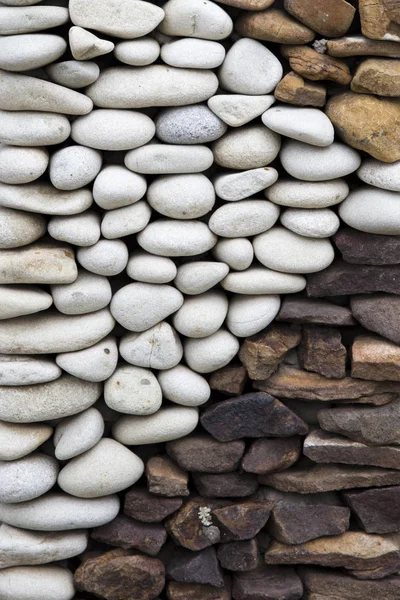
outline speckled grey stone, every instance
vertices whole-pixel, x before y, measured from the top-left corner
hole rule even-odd
[[[227,125],[220,119],[205,105],[200,104],[181,107],[173,107],[162,110],[157,117],[156,122],[156,134],[158,138],[167,143],[174,144],[198,144],[207,143],[215,140],[222,136],[227,130]]]

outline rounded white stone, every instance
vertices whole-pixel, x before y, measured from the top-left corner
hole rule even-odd
[[[276,101],[273,95],[264,95],[256,96],[237,94],[222,94],[213,96],[208,101],[208,106],[216,115],[231,127],[238,127],[248,123],[262,114]]]
[[[155,126],[152,120],[144,114],[135,111],[96,109],[89,114],[76,119],[72,125],[71,137],[77,143],[97,149],[114,151],[121,150],[127,150],[139,147],[145,144],[154,136],[155,130]]]
[[[46,231],[46,222],[43,216],[3,207],[0,206],[0,249],[14,248],[27,245],[35,241],[44,235]]]
[[[312,238],[325,238],[333,236],[340,226],[340,221],[338,217],[332,210],[326,209],[316,209],[288,208],[281,216],[280,220],[283,226],[299,235]]]
[[[147,199],[151,207],[159,213],[173,219],[195,219],[205,215],[213,208],[215,201],[215,196],[214,187],[210,180],[203,174],[184,174],[182,175],[169,175],[156,177],[149,186],[147,194]]]
[[[133,204],[142,198],[146,192],[147,186],[146,179],[141,175],[132,172],[123,166],[117,165],[109,165],[103,168],[97,176],[93,186],[93,196],[97,205],[106,210],[114,209]]]
[[[67,47],[66,41],[60,36],[43,33],[27,34],[0,37],[0,68],[10,71],[16,72],[39,68],[57,60],[65,51]]]
[[[31,147],[52,145],[62,143],[69,137],[71,130],[71,126],[69,120],[63,115],[49,113],[30,111],[0,111],[0,142],[11,145]]]
[[[108,211],[104,214],[101,226],[101,232],[104,237],[108,239],[116,239],[134,234],[144,229],[150,221],[151,213],[151,209],[149,205],[144,199],[133,204],[112,210]]]
[[[161,256],[173,257],[194,256],[208,251],[217,243],[217,237],[210,230],[207,225],[199,221],[165,220],[159,220],[149,224],[146,228],[137,235],[138,244],[145,250],[153,254]]]
[[[195,295],[205,292],[219,283],[229,273],[229,268],[227,264],[220,262],[197,261],[188,263],[178,266],[177,273],[174,283],[177,288],[183,293],[189,295]]]
[[[118,351],[115,338],[110,335],[96,344],[80,351],[58,354],[56,357],[57,364],[65,371],[85,381],[98,382],[108,379],[115,370],[118,360]]]
[[[103,438],[92,448],[83,454],[70,460],[66,466],[60,471],[58,478],[58,484],[64,491],[74,496],[86,498],[97,498],[118,492],[132,485],[142,476],[144,469],[143,461],[123,445],[113,439]]]
[[[94,312],[103,309],[110,303],[112,296],[111,286],[109,281],[106,277],[94,274],[83,269],[78,272],[78,277],[73,283],[65,285],[50,285],[51,292],[55,306],[62,313],[68,315],[76,315]]]
[[[367,158],[362,163],[357,172],[358,177],[364,182],[370,185],[386,190],[398,192],[400,191],[400,160],[393,163],[385,163],[379,160],[372,158]]]
[[[100,275],[109,276],[113,276],[122,272],[125,268],[127,264],[129,255],[128,250],[125,244],[122,240],[114,240],[101,239],[97,243],[90,247],[84,248],[79,248],[77,252],[77,260],[86,270]]]
[[[139,173],[148,174],[155,174],[194,173],[207,170],[213,164],[213,153],[207,146],[195,145],[182,145],[160,144],[152,143],[128,152],[125,157],[125,165],[131,170]]]
[[[11,35],[36,32],[56,27],[67,23],[69,19],[68,9],[65,7],[45,5],[43,2],[38,6],[27,8],[28,4],[37,4],[37,1],[21,0],[8,0],[2,3],[3,5],[7,4],[9,6],[1,8],[0,35]],[[26,6],[22,11],[20,6]]]
[[[50,438],[53,432],[53,428],[45,424],[17,424],[4,422],[0,421],[0,461],[13,461],[23,457],[29,454],[35,450]]]
[[[183,349],[179,337],[174,329],[167,322],[162,322],[141,333],[131,333],[124,335],[121,339],[119,351],[122,357],[129,363],[136,366],[155,369],[169,369],[175,366],[181,361],[183,354]]]
[[[114,54],[117,59],[123,63],[134,66],[146,66],[156,61],[160,54],[160,45],[154,38],[147,37],[125,41],[117,43],[114,50]]]
[[[48,231],[52,238],[61,241],[84,247],[88,246],[92,246],[98,242],[101,234],[100,227],[100,219],[98,214],[92,211],[86,211],[79,214],[68,216],[64,216],[52,217],[48,224]]]
[[[297,141],[287,141],[284,145],[280,153],[280,157],[282,165],[289,175],[301,180],[310,181],[322,181],[336,179],[349,174],[356,170],[360,166],[361,160],[360,156],[357,151],[342,143],[334,142],[329,146],[324,148],[320,148]]]
[[[26,286],[4,285],[0,287],[0,320],[17,317],[38,312],[45,310],[51,306],[53,302],[51,295],[38,287],[32,286]]]
[[[72,89],[79,89],[87,86],[95,82],[98,78],[100,74],[100,68],[95,62],[70,60],[48,65],[46,68],[46,73],[51,81]]]
[[[209,221],[209,228],[217,235],[226,238],[237,238],[253,236],[270,229],[278,219],[280,211],[279,207],[272,203],[265,200],[243,200],[237,202],[224,204],[213,213]]]
[[[278,205],[287,206],[295,208],[308,208],[317,209],[332,206],[340,203],[346,198],[349,192],[349,187],[346,181],[342,179],[335,179],[330,181],[314,182],[305,182],[292,179],[281,179],[265,191],[265,196],[270,200]]]
[[[168,283],[176,277],[177,271],[175,263],[170,258],[157,256],[138,250],[130,256],[127,267],[127,273],[129,277],[137,281],[149,283]]]
[[[275,183],[278,178],[278,173],[275,168],[267,167],[238,172],[234,172],[230,174],[225,174],[217,175],[213,181],[215,192],[219,198],[229,201],[235,201],[250,197]]]
[[[177,144],[201,144],[213,141],[221,137],[227,130],[227,125],[221,120],[204,104],[194,104],[196,105],[183,106],[168,108],[163,110],[158,114],[155,122],[156,126],[156,134],[158,138],[166,143]]]
[[[247,269],[251,264],[254,257],[254,251],[250,240],[246,238],[236,238],[232,239],[220,239],[213,250],[213,255],[217,260],[226,263],[232,270],[241,271]]]
[[[279,312],[281,302],[279,295],[241,295],[234,295],[229,303],[229,309],[227,317],[227,327],[233,334],[239,337],[246,337],[254,335],[262,330],[270,324]]]
[[[276,158],[280,149],[280,136],[262,125],[250,125],[227,133],[220,139],[213,143],[212,149],[214,154],[214,160],[219,166],[231,169],[245,170],[258,168],[266,166]]]
[[[92,407],[85,411],[74,416],[62,420],[57,426],[55,430],[54,437],[55,455],[57,459],[62,461],[69,460],[85,452],[95,446],[102,437],[104,430],[104,422],[101,413],[96,409]]]
[[[28,501],[43,495],[55,485],[59,469],[57,461],[51,457],[41,453],[34,453],[16,460],[0,462],[0,476],[1,480],[0,497],[0,502],[15,503]]]
[[[71,283],[77,278],[77,266],[74,260],[74,255],[72,249],[41,241],[18,248],[0,250],[0,271],[2,278],[2,284],[34,284]]]
[[[224,321],[228,311],[228,301],[224,293],[220,290],[211,290],[204,293],[186,298],[181,308],[172,316],[172,322],[177,331],[186,337],[195,338],[202,338],[210,336],[220,329]]]
[[[219,70],[218,76],[222,88],[228,91],[240,94],[251,95],[263,95],[272,92],[282,77],[283,72],[282,65],[272,52],[265,46],[261,43],[255,40],[247,38],[242,38],[233,44]]]
[[[168,285],[158,285],[146,283],[131,283],[121,288],[114,294],[111,304],[111,311],[116,320],[124,327],[130,331],[141,332],[146,330],[162,321],[181,307],[184,299],[181,293],[173,287]]]
[[[72,56],[77,60],[89,60],[109,53],[113,51],[115,46],[113,42],[102,39],[83,28],[76,26],[72,26],[69,31],[69,44]]]
[[[159,372],[157,378],[162,390],[163,396],[174,403],[185,406],[194,407],[204,404],[209,398],[211,394],[211,389],[206,379],[181,363],[171,369]]]
[[[0,504],[0,519],[7,524],[25,529],[44,531],[60,531],[76,529],[98,527],[114,519],[119,511],[120,502],[118,496],[114,495],[96,499],[87,499],[75,498],[62,492],[53,492],[31,501],[14,504]],[[55,596],[53,600],[60,600],[60,596]],[[38,600],[43,600],[43,596],[38,596]],[[5,572],[0,570],[0,574]]]
[[[124,416],[120,417],[113,427],[113,436],[122,443],[128,445],[139,445],[165,442],[180,438],[189,434],[194,430],[198,423],[199,418],[198,411],[195,407],[168,407],[161,409],[153,415],[141,417],[135,416]]]
[[[339,210],[340,217],[346,224],[355,229],[365,232],[386,235],[400,235],[400,209],[399,194],[395,192],[383,190],[373,187],[365,186],[351,192],[345,201],[340,205]]]
[[[21,210],[51,215],[75,215],[84,211],[92,205],[93,201],[91,192],[87,189],[83,189],[68,191],[60,191],[47,182],[36,182],[18,186],[0,183],[0,205]]]
[[[306,286],[306,280],[304,276],[282,273],[262,267],[253,267],[242,272],[234,273],[229,273],[227,277],[221,282],[222,287],[228,291],[240,294],[252,295],[267,294],[288,294],[302,291]]]
[[[262,116],[262,121],[268,128],[282,135],[305,143],[320,147],[325,147],[330,145],[334,140],[334,129],[330,120],[323,111],[313,108],[307,108],[281,105],[270,108]]]
[[[188,338],[184,344],[184,358],[189,367],[195,371],[201,373],[210,373],[219,369],[225,366],[232,360],[239,350],[239,343],[236,337],[224,329],[220,329],[215,333],[207,337],[200,339]]]
[[[57,188],[61,190],[74,190],[85,186],[91,182],[98,174],[102,165],[102,155],[99,151],[83,146],[73,145],[61,149],[57,151],[51,156],[49,174],[52,184]]]
[[[161,58],[165,63],[175,67],[202,69],[213,69],[221,65],[225,57],[225,49],[223,45],[217,42],[201,39],[182,38],[182,39],[170,42],[162,46],[161,53]]]
[[[104,396],[106,404],[116,412],[137,415],[147,415],[155,413],[161,407],[162,401],[162,394],[161,389],[155,376],[151,371],[147,369],[129,365],[124,365],[118,367],[111,377],[107,380],[104,386]]]
[[[208,0],[168,0],[163,7],[165,14],[164,18],[157,29],[165,34],[175,36],[181,36],[197,38],[209,40],[218,40],[226,38],[231,34],[233,27],[232,19],[229,16],[220,6]]]
[[[51,359],[17,355],[0,355],[0,385],[5,386],[11,386],[30,385],[52,381],[61,376],[61,370]]]
[[[19,566],[17,567],[12,567],[0,571],[0,596],[9,600],[72,600],[75,595],[75,591],[72,573],[68,570],[57,566]]]
[[[0,182],[10,184],[20,184],[29,183],[35,180],[45,172],[49,162],[49,156],[47,150],[40,148],[28,148],[13,146],[2,145],[0,148]]]

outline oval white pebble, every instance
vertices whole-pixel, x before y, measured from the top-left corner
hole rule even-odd
[[[228,201],[237,201],[248,197],[262,190],[276,182],[278,178],[278,173],[275,168],[266,167],[255,169],[236,173],[216,175],[213,182],[217,196]]]
[[[232,270],[241,271],[247,269],[252,263],[254,256],[254,250],[251,241],[246,238],[236,238],[232,239],[220,239],[213,250],[213,254],[216,259],[227,264]]]
[[[153,63],[157,59],[160,54],[160,45],[156,40],[149,37],[144,37],[142,38],[124,41],[117,43],[114,50],[114,54],[117,59],[123,63],[134,66],[146,66]]]
[[[253,267],[242,272],[234,273],[229,273],[227,277],[221,282],[222,287],[228,291],[240,294],[252,295],[265,294],[289,294],[302,291],[306,286],[306,280],[303,276],[277,272],[277,271],[261,267]]]
[[[293,179],[281,179],[265,190],[265,196],[273,202],[279,205],[297,208],[306,208],[315,209],[328,207],[338,204],[344,200],[349,193],[349,187],[346,181],[342,179],[335,179],[330,181],[312,182],[306,182]]]
[[[99,215],[92,211],[86,211],[76,215],[66,216],[60,216],[51,218],[48,224],[48,233],[55,239],[61,241],[70,243],[81,247],[92,246],[98,242],[100,235],[100,222]]]
[[[203,0],[200,2],[197,0],[169,0],[163,7],[165,14],[164,18],[160,24],[159,29],[162,33],[173,36],[184,36],[203,39],[214,40],[219,40],[227,37],[231,34],[233,27],[232,19],[229,16],[220,6],[208,0]]]
[[[146,192],[147,186],[146,179],[141,175],[132,172],[123,166],[117,165],[109,165],[102,169],[96,178],[93,187],[93,197],[97,205],[106,210],[114,209],[133,204],[142,198]]]
[[[52,488],[56,482],[59,469],[57,460],[42,453],[33,453],[17,460],[9,461],[0,461],[0,468],[1,487],[0,492],[0,502],[15,503],[28,501],[36,498],[44,494]]]
[[[204,69],[213,69],[219,66],[223,61],[225,57],[225,49],[223,45],[217,42],[201,39],[182,38],[182,39],[172,41],[163,45],[161,49],[161,58],[167,64],[176,67]]]
[[[130,256],[127,267],[127,273],[129,277],[137,281],[149,283],[168,283],[176,277],[177,271],[175,263],[170,259],[166,257],[155,256],[151,254],[141,251],[136,251]]]
[[[162,392],[155,376],[151,371],[147,369],[129,365],[120,365],[104,385],[104,398],[107,405],[112,409],[120,413],[139,415],[147,415],[152,414],[159,410],[162,403]]]
[[[268,128],[282,135],[305,143],[320,147],[325,147],[330,145],[334,139],[334,129],[330,120],[323,111],[313,108],[306,108],[280,105],[272,107],[262,115],[262,121]]]
[[[40,288],[33,286],[26,286],[4,285],[0,287],[0,320],[12,318],[31,314],[45,310],[51,306],[53,302],[52,296]]]
[[[164,369],[169,369],[177,365],[183,357],[183,350],[181,342],[175,330],[166,322],[162,322],[149,329],[141,333],[131,333],[124,335],[121,339],[119,351],[121,355],[127,362],[136,366],[155,369],[159,370]]]
[[[95,178],[101,169],[102,161],[102,155],[99,151],[83,146],[73,145],[61,149],[57,151],[51,156],[50,163],[49,176],[52,183],[57,189],[64,190],[74,190],[85,186]]]
[[[339,228],[340,221],[336,214],[331,210],[327,209],[316,209],[288,208],[281,216],[280,220],[283,226],[297,234],[307,237],[316,238],[325,238],[333,236]]]
[[[209,221],[209,228],[217,235],[226,238],[238,238],[252,236],[256,235],[269,229],[274,225],[279,216],[280,210],[275,204],[264,200],[242,200],[242,201],[226,204],[217,209],[212,215]]]
[[[145,250],[151,253],[161,256],[173,257],[194,256],[208,251],[217,243],[217,237],[210,230],[207,225],[199,221],[165,220],[159,220],[151,223],[142,231],[137,236],[138,244]]]
[[[155,178],[149,186],[147,194],[147,199],[151,207],[159,213],[173,219],[195,219],[205,215],[213,208],[215,201],[215,194],[213,185],[209,179],[203,174],[185,174],[183,175],[169,175]]]
[[[109,378],[115,370],[118,360],[118,351],[115,338],[110,335],[94,345],[79,351],[59,354],[56,357],[57,364],[65,371],[78,378],[86,381],[97,382],[103,381]]]
[[[69,137],[71,130],[71,126],[69,120],[63,115],[51,113],[28,111],[0,111],[0,142],[11,145],[31,147],[52,145],[62,143]]]
[[[100,68],[95,62],[91,62],[87,60],[84,61],[72,60],[55,63],[47,66],[45,70],[50,80],[60,85],[73,89],[79,89],[88,86],[96,81],[100,74]]]
[[[219,166],[231,169],[245,170],[258,168],[266,166],[276,158],[280,149],[280,136],[262,125],[251,125],[236,130],[230,131],[217,141],[213,143],[212,149],[214,154],[214,160]]]
[[[52,436],[54,430],[49,425],[37,423],[33,424],[20,424],[0,422],[0,461],[13,461],[29,454],[35,450]]]
[[[50,184],[46,182],[36,182],[18,186],[0,183],[0,205],[12,208],[51,215],[75,215],[84,211],[92,205],[93,199],[90,190],[84,189],[65,191],[58,190]]]
[[[358,177],[364,182],[375,187],[386,190],[400,192],[400,160],[393,163],[385,163],[379,160],[372,158],[367,158],[362,163],[357,172]]]
[[[190,338],[184,341],[184,357],[186,362],[190,368],[199,373],[210,373],[225,366],[232,360],[239,350],[239,343],[236,337],[224,329],[220,329],[215,333],[207,337],[199,339]]]
[[[118,274],[124,270],[128,261],[129,255],[128,250],[124,242],[120,240],[111,240],[101,239],[96,244],[86,248],[82,247],[77,250],[77,261],[87,270],[100,275],[109,276],[113,276]]]
[[[162,390],[163,396],[174,403],[185,406],[198,406],[204,404],[209,398],[211,394],[211,389],[206,379],[182,364],[180,364],[168,370],[162,371],[157,374],[157,378]]]
[[[29,385],[48,382],[56,379],[61,376],[62,372],[60,368],[50,359],[16,355],[3,355],[0,355],[0,385],[5,386],[12,386]]]
[[[97,409],[93,407],[74,416],[64,419],[57,425],[54,434],[55,457],[59,460],[69,460],[93,447],[102,437],[104,430],[104,423],[102,415]]]
[[[103,309],[110,303],[112,295],[110,282],[107,278],[102,276],[91,273],[82,269],[78,273],[78,277],[73,283],[65,285],[54,285],[50,286],[51,291],[56,308],[63,314],[72,315],[83,314],[97,311]]]
[[[205,292],[219,283],[229,272],[229,268],[227,264],[220,262],[196,261],[180,265],[177,270],[177,274],[173,284],[184,294],[193,295],[200,294]]]
[[[2,145],[0,148],[0,182],[10,184],[20,184],[29,183],[35,180],[45,172],[49,162],[49,156],[47,150],[40,148],[29,148],[14,146]]]
[[[177,331],[186,337],[195,338],[203,338],[211,335],[220,329],[224,321],[228,311],[228,301],[224,293],[220,290],[211,290],[204,293],[186,298],[181,308],[172,316],[172,322]]]
[[[179,174],[200,172],[208,169],[213,164],[213,153],[207,146],[197,145],[176,145],[151,143],[128,152],[125,157],[125,165],[132,171],[145,174]]]
[[[399,194],[396,192],[388,191],[373,187],[366,186],[352,191],[344,202],[340,205],[339,210],[340,217],[346,224],[355,229],[365,232],[386,235],[400,235],[400,209]]]
[[[0,35],[11,35],[34,32],[57,27],[68,22],[69,18],[68,8],[63,6],[45,5],[42,1],[40,6],[28,7],[28,5],[37,4],[39,0],[7,0],[1,4],[9,7],[2,9],[1,13],[2,19],[0,25]],[[26,7],[21,10],[21,6]]]
[[[238,295],[232,297],[229,303],[229,308],[227,316],[227,327],[233,334],[239,337],[246,337],[254,335],[262,330],[270,324],[279,312],[281,302],[279,295]]]
[[[0,206],[0,249],[14,248],[24,246],[37,240],[45,234],[46,230],[46,221],[42,215],[34,214]]]
[[[61,36],[43,33],[36,33],[32,34],[26,34],[0,37],[0,68],[8,71],[15,72],[25,71],[42,67],[57,60],[65,51],[67,47],[67,43]]]
[[[9,600],[43,600],[72,600],[75,595],[75,589],[74,585],[73,574],[67,569],[52,565],[48,566],[39,565],[37,566],[25,566],[11,567],[0,571],[0,596]]]
[[[151,209],[149,205],[144,199],[133,204],[112,210],[107,211],[104,215],[101,226],[101,232],[106,239],[116,239],[134,234],[144,229],[149,222],[151,215]]]

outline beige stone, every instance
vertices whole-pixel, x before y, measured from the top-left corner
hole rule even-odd
[[[356,337],[352,346],[352,376],[368,380],[382,381],[387,380],[400,381],[400,347],[396,344],[378,336],[366,336],[362,335]]]
[[[367,37],[372,39],[381,40],[400,41],[400,4],[395,0],[359,0],[359,8],[362,33]]]
[[[400,58],[400,47],[398,43],[389,41],[384,41],[372,40],[361,35],[355,36],[348,36],[341,38],[328,40],[326,45],[328,54],[335,57],[366,56],[380,56],[394,58]]]
[[[307,46],[281,46],[281,54],[289,60],[290,67],[301,76],[311,80],[328,80],[343,85],[349,84],[351,80],[351,74],[347,65],[343,62],[328,55],[319,53]]]
[[[244,13],[235,21],[235,29],[242,36],[265,41],[284,44],[306,44],[314,39],[315,35],[314,31],[303,25],[292,18],[282,10],[272,8],[261,12],[252,12]]]
[[[356,11],[352,5],[344,0],[284,0],[284,7],[287,12],[306,25],[321,35],[328,37],[338,37],[345,34],[349,28],[353,20]]]
[[[322,85],[313,83],[306,81],[298,74],[292,71],[285,75],[276,87],[274,93],[276,99],[286,103],[302,106],[309,106],[320,107],[325,105],[326,99],[326,90]]]
[[[21,248],[4,250],[0,250],[0,275],[2,284],[18,284],[22,283],[37,284],[63,284],[72,283],[77,277],[77,266],[75,262],[73,250],[71,248],[38,242]]]
[[[400,95],[400,60],[378,59],[372,58],[364,61],[359,65],[351,83],[351,87],[352,91],[362,93],[369,93],[381,96],[395,97]]]
[[[271,6],[274,2],[274,0],[219,0],[219,3],[222,4],[250,11],[258,11],[266,9]]]

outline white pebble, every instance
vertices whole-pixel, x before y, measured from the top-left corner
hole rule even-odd
[[[53,428],[45,424],[20,424],[0,422],[0,461],[13,461],[29,454],[35,450],[50,438],[53,433]]]
[[[171,369],[159,372],[157,378],[162,390],[163,396],[174,403],[185,406],[194,407],[204,404],[209,398],[211,394],[211,389],[206,379],[181,363]]]
[[[160,370],[165,369],[169,369],[177,365],[181,361],[183,354],[183,349],[179,337],[174,329],[166,322],[162,322],[149,329],[141,333],[131,333],[124,335],[121,339],[119,351],[122,357],[129,363],[136,366]]]
[[[86,211],[76,215],[68,216],[52,217],[48,224],[48,233],[55,239],[61,241],[70,243],[82,247],[91,246],[97,243],[100,237],[100,219],[97,213],[90,211]]]
[[[113,276],[122,272],[125,268],[127,264],[129,256],[128,250],[125,244],[122,240],[114,240],[101,239],[97,243],[90,247],[84,248],[82,247],[77,250],[77,261],[87,270],[100,275],[109,276]]]
[[[168,283],[176,277],[177,269],[174,262],[170,259],[166,257],[155,256],[151,254],[141,251],[136,251],[130,256],[127,267],[127,273],[129,277],[137,281],[149,283]]]
[[[113,51],[115,46],[113,42],[102,39],[83,28],[76,26],[72,26],[69,31],[69,44],[73,58],[77,60],[89,60],[109,53]]]
[[[114,51],[115,57],[120,61],[126,64],[134,66],[146,66],[156,61],[160,54],[160,45],[156,40],[149,37],[144,37],[138,39],[123,41],[116,44]]]
[[[64,7],[54,6],[48,6],[41,2],[40,6],[31,7],[27,7],[28,4],[37,4],[37,1],[23,0],[8,0],[2,3],[8,5],[7,7],[1,6],[0,35],[11,35],[36,32],[56,27],[67,23],[69,19],[68,9]],[[20,6],[26,6],[22,10]]]
[[[276,158],[280,149],[280,136],[262,125],[251,125],[236,130],[230,131],[214,143],[212,147],[215,162],[220,166],[225,168],[242,170],[253,169],[266,166]]]
[[[231,34],[233,27],[232,19],[229,16],[220,6],[208,0],[168,0],[163,7],[165,14],[164,18],[158,28],[162,33],[173,36],[182,36],[211,40],[218,40],[226,38]]]
[[[227,327],[233,334],[239,337],[246,337],[254,335],[262,330],[270,324],[279,312],[281,302],[279,295],[234,295],[229,303],[229,308],[227,318]]]
[[[97,382],[104,381],[110,377],[116,368],[118,360],[118,348],[114,337],[110,336],[103,339],[94,345],[79,351],[60,354],[56,355],[56,362],[63,370],[78,378],[86,381]]]
[[[143,230],[149,222],[151,215],[151,209],[149,205],[144,199],[133,204],[112,210],[107,211],[104,215],[101,225],[101,232],[104,237],[108,239],[117,239],[123,237],[128,236]]]
[[[49,163],[49,156],[47,150],[40,148],[29,148],[14,146],[2,145],[0,148],[0,182],[10,184],[22,184],[34,181],[44,173]]]
[[[215,140],[221,137],[227,130],[227,125],[221,120],[204,104],[196,104],[194,105],[173,107],[162,110],[157,116],[155,121],[156,127],[156,134],[159,139],[166,143],[173,144],[204,144]]]
[[[224,329],[220,329],[215,333],[207,337],[200,339],[188,338],[184,344],[184,358],[189,367],[195,371],[201,373],[210,373],[219,369],[225,366],[232,360],[239,350],[239,343],[236,337]]]
[[[237,238],[253,236],[270,229],[278,219],[280,211],[279,207],[272,203],[265,200],[243,200],[241,201],[224,204],[213,213],[209,221],[209,228],[217,235],[226,238]]]
[[[197,145],[177,145],[151,143],[128,152],[125,157],[125,165],[132,171],[145,174],[173,174],[194,173],[207,170],[213,164],[213,153],[207,146]]]
[[[89,189],[83,189],[68,191],[62,191],[58,190],[46,182],[36,182],[18,186],[0,183],[0,206],[4,206],[12,208],[51,215],[75,215],[84,211],[92,205],[93,201],[92,195]]]
[[[0,249],[14,248],[27,245],[35,241],[44,235],[46,231],[46,222],[43,216],[39,215],[3,207],[0,206]]]
[[[217,196],[224,200],[231,201],[241,200],[261,191],[275,183],[278,178],[278,173],[275,168],[267,167],[234,173],[226,174],[220,174],[215,177],[213,182]]]
[[[52,145],[64,142],[70,134],[71,130],[71,125],[67,118],[63,115],[51,113],[28,111],[0,111],[0,142],[11,145],[31,147]]]
[[[203,174],[186,174],[184,175],[169,175],[155,178],[149,186],[147,194],[147,199],[151,207],[159,213],[173,219],[195,219],[205,215],[213,208],[215,201],[215,196],[214,187],[210,180]]]
[[[232,270],[241,271],[247,269],[252,263],[254,256],[254,251],[250,240],[246,238],[236,238],[232,239],[220,239],[213,250],[213,255],[217,260],[227,264]]]
[[[327,238],[333,236],[339,228],[340,221],[336,214],[331,210],[327,209],[316,209],[288,208],[281,216],[280,220],[283,226],[297,234],[302,236],[314,238]]]
[[[367,158],[362,163],[357,172],[358,177],[364,182],[370,185],[386,190],[398,192],[400,191],[400,160],[393,163],[385,163],[379,160],[372,158]]]
[[[151,371],[147,369],[129,365],[120,365],[106,382],[104,388],[104,398],[107,405],[112,409],[120,413],[139,415],[148,415],[157,412],[161,406],[162,402],[162,394],[161,389],[155,376]]]
[[[9,600],[26,600],[29,596],[29,600],[72,600],[75,595],[74,581],[72,573],[67,569],[56,566],[24,566],[12,567],[0,571],[0,596]]]
[[[11,461],[0,461],[0,468],[1,487],[0,492],[0,502],[12,503],[29,501],[44,494],[52,488],[56,482],[59,469],[57,461],[51,457],[41,453],[33,453],[29,455],[19,459]]]
[[[242,272],[234,273],[229,273],[227,277],[220,283],[225,290],[239,294],[253,295],[266,294],[288,294],[300,292],[306,287],[306,278],[298,275],[283,273],[261,267],[253,267]]]
[[[397,192],[382,190],[375,187],[364,186],[351,192],[345,201],[340,205],[339,210],[340,217],[346,224],[355,229],[366,232],[371,233],[387,235],[400,235],[400,208],[399,195]]]
[[[229,269],[228,265],[222,262],[195,261],[180,265],[177,270],[177,274],[173,284],[183,293],[189,295],[193,295],[202,294],[219,283],[228,273]]]
[[[54,436],[55,456],[59,461],[69,460],[93,447],[102,437],[104,430],[104,422],[101,413],[93,407],[74,416],[64,419],[58,424],[55,430]]]
[[[305,143],[320,147],[325,147],[330,145],[334,140],[334,129],[330,120],[323,111],[313,108],[306,108],[280,105],[271,108],[262,115],[262,121],[268,128],[282,135]]]
[[[0,355],[0,385],[5,386],[12,386],[29,385],[48,382],[57,379],[62,373],[60,368],[50,359],[16,355]]]
[[[77,274],[77,266],[74,259],[73,251],[69,248],[64,247],[46,242],[39,241],[23,247],[3,250],[0,250],[0,272],[2,276],[2,284],[66,284],[75,281]]]
[[[72,60],[55,63],[47,66],[45,70],[50,80],[60,85],[73,89],[79,89],[88,86],[96,81],[100,74],[100,68],[95,62]]]
[[[202,294],[191,296],[185,299],[183,305],[172,317],[172,322],[177,331],[183,335],[190,338],[203,338],[211,335],[220,329],[224,321],[228,311],[228,301],[224,293],[220,290],[215,289],[206,292]]]
[[[217,237],[210,230],[207,225],[199,221],[165,220],[159,220],[151,223],[142,231],[137,236],[138,244],[145,250],[151,253],[162,256],[173,257],[193,256],[204,253],[213,248],[217,241]]]
[[[83,146],[73,145],[58,150],[51,156],[50,163],[49,176],[52,183],[57,189],[64,190],[74,190],[85,186],[91,182],[97,175],[101,169],[102,161],[102,155],[99,151]]]
[[[330,181],[314,182],[305,182],[294,179],[281,179],[266,190],[264,195],[271,201],[279,205],[297,208],[303,208],[320,209],[338,204],[346,198],[349,192],[349,187],[346,181],[342,179],[335,179]]]
[[[93,186],[93,196],[97,205],[106,210],[114,209],[133,204],[142,198],[146,192],[147,186],[146,179],[141,175],[132,172],[126,168],[119,165],[108,165],[102,169],[97,176]]]
[[[80,270],[77,278],[73,283],[66,285],[51,285],[51,291],[56,308],[63,314],[72,315],[83,314],[97,311],[103,309],[110,303],[112,295],[110,281],[105,277],[94,274],[84,270]]]
[[[35,313],[45,310],[51,306],[53,302],[51,295],[46,292],[41,288],[33,286],[26,286],[2,285],[0,288],[0,320],[12,318]]]
[[[57,60],[65,51],[67,47],[66,41],[60,36],[43,33],[28,34],[0,37],[0,68],[10,71],[15,72],[25,71],[42,67]]]
[[[248,123],[262,114],[276,101],[273,95],[264,95],[256,96],[237,94],[222,94],[213,96],[208,101],[208,106],[216,115],[231,127],[238,127]]]
[[[203,69],[213,69],[219,66],[223,61],[225,57],[225,49],[223,45],[217,42],[201,39],[182,38],[178,40],[174,40],[162,46],[161,51],[161,57],[164,62],[175,67]]]

